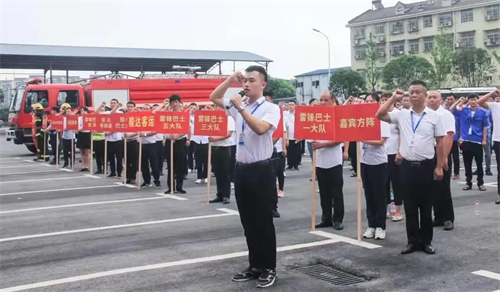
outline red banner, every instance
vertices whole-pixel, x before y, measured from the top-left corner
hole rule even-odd
[[[190,116],[189,112],[185,111],[181,112],[163,111],[155,112],[156,127],[155,131],[158,133],[171,134],[190,134]]]
[[[295,127],[294,138],[301,140],[319,140],[334,141],[335,133],[335,129],[333,121],[334,107],[312,106],[295,106]]]
[[[97,117],[97,127],[100,131],[107,132],[113,132],[112,127],[113,129],[113,125],[111,119],[111,114],[98,114]]]
[[[151,132],[149,131],[155,132],[156,128],[155,115],[151,112],[131,112],[126,114],[127,116],[127,131],[130,132]]]
[[[194,112],[194,135],[205,136],[211,136],[218,137],[227,136],[228,129],[228,118],[226,112],[221,110],[202,110]]]
[[[283,109],[279,109],[281,110],[281,114],[279,123],[277,128],[276,131],[273,132],[273,138],[280,138],[284,137],[284,116]]]
[[[87,114],[82,116],[83,122],[82,126],[82,130],[87,131],[102,131],[102,130],[97,122],[97,117],[100,115],[96,114]]]
[[[42,122],[42,129],[46,129],[48,126],[48,117],[47,115],[43,115]]]
[[[381,133],[380,122],[376,117],[376,113],[379,108],[379,103],[371,103],[369,104],[363,104],[340,106],[334,107],[334,113],[335,137],[334,141],[338,142],[351,141],[358,141],[381,140]]]
[[[127,119],[128,119],[126,114],[120,113],[118,114],[113,114],[111,115],[111,119],[112,127],[111,132],[126,132],[126,131],[128,127]]]
[[[61,131],[64,130],[64,116],[60,115],[53,115],[51,121],[52,128],[51,126],[51,128],[57,131]]]
[[[77,131],[79,130],[78,119],[79,117],[76,115],[67,115],[66,118],[66,130],[69,131]]]

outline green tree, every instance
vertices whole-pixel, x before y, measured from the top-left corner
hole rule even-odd
[[[437,88],[441,88],[446,82],[451,74],[451,70],[453,57],[454,52],[453,49],[448,47],[448,44],[450,40],[450,34],[445,34],[445,30],[441,30],[441,34],[434,36],[434,47],[432,51],[432,59],[434,64],[435,72],[432,77],[432,81],[433,85]]]
[[[365,87],[365,81],[363,77],[357,72],[353,70],[345,69],[339,69],[334,72],[331,77],[330,82],[330,88],[338,95],[343,95],[344,97],[348,97],[352,95],[356,95],[363,91]]]
[[[272,92],[273,96],[273,98],[279,98],[290,97],[295,96],[295,82],[294,80],[282,79],[278,78],[268,77],[268,80],[266,90],[268,90]]]
[[[471,87],[477,87],[484,86],[489,84],[489,77],[497,71],[497,70],[493,64],[489,54],[486,50],[479,48],[469,47],[463,49],[457,50],[453,56],[452,67],[454,79],[464,85]]]
[[[421,80],[427,82],[429,82],[432,77],[435,73],[434,68],[428,60],[422,57],[406,55],[390,61],[384,68],[382,74],[382,79],[386,86],[386,90],[404,89],[408,89],[411,83],[416,80]]]
[[[380,53],[377,49],[375,41],[373,40],[373,36],[370,32],[369,40],[366,43],[366,51],[365,55],[366,63],[366,71],[365,69],[367,88],[374,92],[378,83],[381,77],[381,72],[376,65],[377,61],[380,57]]]

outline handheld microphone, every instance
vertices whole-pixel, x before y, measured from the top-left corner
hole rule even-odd
[[[231,100],[230,103],[227,107],[226,105],[226,109],[228,110],[230,109],[235,106],[234,105],[234,104]],[[244,92],[243,90],[238,93],[242,98],[245,96],[245,90]]]

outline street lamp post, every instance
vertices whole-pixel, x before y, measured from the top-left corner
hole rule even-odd
[[[329,90],[330,80],[331,76],[330,75],[330,42],[328,36],[324,33],[317,29],[313,28],[313,32],[314,31],[321,34],[326,38],[328,45],[328,81],[327,86]]]

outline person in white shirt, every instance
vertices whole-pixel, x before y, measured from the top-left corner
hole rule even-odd
[[[385,239],[387,200],[386,188],[388,173],[388,159],[385,144],[390,137],[390,128],[389,124],[385,122],[381,122],[380,126],[381,130],[381,139],[372,141],[361,141],[361,158],[360,156],[361,173],[366,203],[366,214],[368,222],[368,227],[363,236],[366,238]],[[374,93],[366,97],[365,103],[378,103],[380,99],[378,94]]]
[[[312,141],[312,149],[316,150],[316,172],[319,188],[322,213],[321,221],[316,226],[316,228],[323,228],[332,226],[337,230],[341,230],[344,228],[343,223],[344,214],[343,179],[343,155],[341,143],[328,141]],[[335,98],[331,92],[327,91],[320,96],[321,106],[333,107],[337,103]]]
[[[479,105],[488,109],[491,111],[491,115],[493,122],[492,139],[494,144],[493,147],[495,154],[496,158],[497,170],[497,187],[498,197],[495,203],[500,205],[500,101],[494,102],[486,102],[491,97],[495,98],[495,100],[500,100],[500,91],[498,89],[482,97],[477,101]]]
[[[110,173],[107,177],[115,177],[120,178],[123,170],[123,154],[124,150],[123,137],[123,133],[114,132],[116,133],[105,132],[105,136],[106,138],[105,142],[107,145],[107,161],[104,166],[105,168],[108,161],[110,166]],[[111,99],[110,104],[111,108],[101,114],[111,114],[119,109],[119,103],[117,99]],[[102,103],[95,112],[100,112],[101,108],[105,108],[106,103]]]
[[[437,91],[429,91],[427,97],[427,106],[431,109],[437,112],[441,119],[446,134],[443,141],[444,153],[446,160],[446,166],[443,173],[443,179],[438,181],[434,181],[433,192],[434,201],[433,205],[434,213],[434,226],[444,226],[444,230],[450,230],[454,229],[454,215],[453,204],[450,185],[451,177],[451,169],[449,169],[449,164],[447,160],[452,149],[456,129],[455,118],[453,114],[448,110],[441,106],[443,102],[441,94]]]
[[[403,95],[402,90],[397,90],[385,104],[380,107],[377,113],[377,118],[386,122],[397,124],[400,130],[400,153],[403,159],[401,163],[401,182],[404,188],[404,204],[406,216],[406,224],[408,244],[400,253],[408,254],[420,249],[429,254],[435,254],[435,249],[431,244],[433,236],[432,205],[433,201],[432,193],[433,181],[443,179],[443,168],[447,168],[447,163],[443,143],[445,132],[442,122],[438,113],[426,107],[427,91],[427,85],[421,81],[413,81],[409,89],[412,106],[411,110],[403,109],[398,112],[388,112],[390,105]],[[436,140],[436,149],[433,145]]]
[[[288,135],[289,139],[289,143],[287,149],[287,157],[288,165],[287,170],[299,170],[299,167],[301,152],[300,140],[295,139],[294,135],[295,131],[295,106],[296,106],[295,102],[289,102],[289,110],[287,115],[289,131]]]
[[[267,72],[262,66],[250,66],[245,71],[245,77],[239,72],[234,74],[215,89],[210,98],[217,106],[226,108],[229,115],[235,119],[237,141],[237,147],[235,173],[235,196],[249,251],[249,267],[232,277],[232,281],[241,282],[257,279],[256,287],[263,288],[272,286],[276,280],[276,237],[272,213],[276,196],[276,178],[271,160],[273,149],[272,134],[277,129],[280,118],[280,111],[277,105],[267,102],[263,96],[263,91],[267,84]],[[230,99],[224,99],[224,95],[232,83],[241,83],[244,87],[244,91],[248,101],[243,103],[241,95],[236,95]]]
[[[386,190],[388,204],[392,202],[391,195],[391,186],[392,188],[392,193],[394,198],[395,212],[391,219],[395,222],[400,221],[403,219],[401,211],[403,200],[402,188],[400,178],[400,169],[399,165],[400,161],[400,156],[398,156],[399,146],[400,140],[399,129],[396,124],[390,124],[390,136],[385,145],[388,156],[388,172]],[[381,96],[381,105],[385,104],[389,100],[393,93],[383,93]],[[393,103],[389,108],[389,112],[399,112]]]
[[[164,139],[164,134],[155,134],[156,148],[156,155],[158,162],[158,167],[159,175],[162,176],[164,175],[163,171],[164,157],[164,147],[163,143]],[[159,108],[159,104],[154,104],[152,107],[153,112],[154,112]]]
[[[230,202],[231,184],[230,177],[231,147],[233,143],[232,135],[235,131],[235,124],[234,120],[231,116],[227,116],[227,135],[220,137],[209,137],[208,139],[212,144],[212,156],[211,154],[213,171],[215,175],[217,188],[216,198],[210,201],[210,203],[218,203],[229,204]]]

